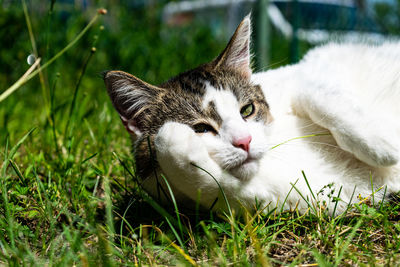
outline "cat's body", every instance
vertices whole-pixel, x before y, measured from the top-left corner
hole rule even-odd
[[[400,133],[397,119],[400,111],[400,44],[390,43],[377,47],[352,44],[348,45],[331,44],[311,51],[300,64],[251,75],[249,48],[250,22],[247,17],[241,24],[223,53],[214,61],[179,76],[158,87],[152,86],[122,72],[107,72],[105,79],[111,97],[128,131],[136,136],[136,159],[140,173],[145,176],[143,186],[152,195],[169,202],[168,191],[160,174],[164,174],[180,204],[189,206],[198,201],[204,208],[225,209],[226,205],[221,193],[220,185],[232,206],[252,209],[257,204],[261,206],[291,208],[298,207],[302,212],[309,207],[303,198],[307,198],[313,203],[325,201],[331,211],[343,212],[350,201],[355,202],[358,196],[367,197],[377,190],[374,199],[378,202],[382,197],[400,191],[400,168],[397,163],[400,157]],[[330,200],[338,196],[341,200],[336,204]],[[156,160],[150,157],[155,154]]]
[[[391,192],[398,192],[400,188],[400,166],[395,162],[398,157],[400,130],[399,126],[400,108],[400,44],[389,43],[374,47],[360,44],[332,44],[311,50],[299,64],[252,75],[253,82],[261,85],[270,106],[270,111],[275,120],[271,125],[273,132],[269,137],[272,146],[293,138],[323,133],[329,128],[331,133],[337,129],[347,131],[352,139],[360,138],[356,144],[338,144],[339,137],[329,136],[308,137],[292,140],[271,150],[261,166],[269,166],[268,170],[259,170],[275,178],[275,184],[281,185],[280,192],[288,192],[295,181],[299,179],[296,186],[301,192],[310,196],[310,192],[301,171],[305,174],[314,194],[328,184],[334,184],[335,190],[334,197],[338,194],[339,188],[343,186],[340,197],[344,202],[338,207],[341,212],[354,193],[353,202],[359,202],[358,195],[366,197],[382,187],[379,193],[375,194],[375,199],[380,199],[384,193],[384,187],[387,186],[386,197]],[[362,155],[354,156],[354,150],[363,149],[368,151],[368,156]],[[292,202],[300,198],[293,189],[288,199]],[[325,189],[325,198],[330,190]],[[324,196],[319,194],[320,200]],[[374,189],[370,188],[372,182]]]

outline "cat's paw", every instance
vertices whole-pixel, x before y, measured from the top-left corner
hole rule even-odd
[[[157,158],[160,164],[163,165],[175,166],[177,168],[187,168],[194,164],[199,164],[203,158],[208,157],[208,153],[202,141],[192,129],[187,125],[174,122],[166,122],[160,129],[155,139],[155,145],[157,154]]]
[[[339,146],[345,150],[355,155],[360,160],[372,166],[391,166],[397,164],[400,158],[400,144],[399,139],[400,137],[394,129],[391,129],[377,122],[376,124],[372,123],[365,127],[343,131],[331,131]]]
[[[212,177],[219,179],[223,176],[223,171],[220,167],[210,156],[201,138],[188,126],[183,124],[173,122],[169,122],[164,124],[156,136],[155,141],[156,154],[159,165],[162,171],[171,183],[182,192],[192,198],[196,196],[198,190],[205,190],[206,194],[202,197],[202,201],[214,201],[218,190],[217,184]]]
[[[164,174],[172,188],[177,190],[190,199],[201,204],[204,207],[209,208],[218,198],[219,190],[219,184],[215,181],[218,180],[222,185],[225,180],[232,180],[230,175],[224,175],[223,171],[217,163],[211,158],[203,141],[200,136],[193,131],[190,127],[184,124],[173,122],[167,122],[161,128],[154,139],[157,159],[162,172]]]

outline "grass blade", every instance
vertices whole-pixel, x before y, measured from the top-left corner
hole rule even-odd
[[[191,164],[197,168],[198,168],[206,173],[212,178],[214,179],[214,180],[217,184],[219,188],[221,193],[222,193],[225,203],[229,212],[230,217],[233,218],[233,214],[229,203],[225,193],[223,189],[220,184],[214,176],[206,170],[192,163]]]
[[[84,75],[86,71],[88,64],[90,61],[90,60],[96,51],[95,47],[92,47],[90,52],[84,63],[82,68],[77,82],[75,87],[71,104],[69,109],[69,113],[67,121],[65,128],[64,133],[65,138],[68,138],[69,134],[68,131],[70,123],[74,110],[77,97],[81,82]]]
[[[25,0],[22,0],[22,4],[25,18],[31,43],[32,48],[35,58],[39,58],[35,39],[31,22],[27,6],[26,5]],[[39,75],[40,83],[42,88],[42,92],[45,105],[46,106],[48,106],[48,99],[46,93],[47,92],[46,87],[46,82],[44,78],[42,70],[41,72],[40,70]],[[40,63],[38,63],[39,69],[40,67]]]
[[[35,131],[36,128],[32,128],[29,132],[22,137],[14,147],[12,147],[8,156],[9,159],[13,159],[14,156],[17,151],[24,141],[31,135],[33,131]]]
[[[338,194],[336,198],[334,198],[335,200],[335,204],[334,209],[332,214],[333,214],[334,217],[336,212],[337,206],[340,200],[340,196],[343,186],[341,186],[339,190]]]
[[[270,150],[274,149],[278,147],[291,141],[297,140],[300,139],[313,137],[324,136],[328,136],[332,134],[330,133],[322,133],[318,134],[313,134],[301,136],[299,137],[295,137],[282,142],[270,148]]]
[[[24,84],[34,77],[40,72],[45,69],[67,51],[74,46],[91,27],[97,20],[99,16],[99,15],[103,15],[107,13],[108,12],[104,9],[99,9],[96,14],[92,19],[80,33],[65,47],[60,51],[53,57],[39,68],[25,77],[24,76],[22,77],[15,83],[3,92],[0,96],[0,102],[4,101],[5,99],[19,88]]]
[[[317,201],[317,200],[311,188],[307,178],[304,171],[302,169],[301,173],[302,171],[303,178],[304,178],[308,188],[309,188],[311,194],[314,200]]]
[[[295,186],[295,184],[291,183],[290,183],[292,186],[297,192],[306,203],[307,204],[309,208],[313,210],[315,215],[317,215],[317,212],[314,206],[310,204],[310,203],[303,195]]]
[[[360,218],[345,241],[341,243],[344,245],[340,248],[338,249],[340,250],[339,255],[336,256],[336,258],[334,266],[339,266],[339,265],[341,261],[344,256],[344,254],[354,237],[357,231],[360,227],[363,221],[363,219],[361,216]]]
[[[178,241],[181,247],[184,247],[184,244],[181,238],[171,223],[168,219],[169,218],[165,217],[166,222],[167,222],[171,229]]]
[[[113,206],[111,198],[111,192],[110,183],[109,179],[107,175],[105,175],[104,178],[105,199],[106,209],[106,215],[107,229],[110,236],[112,239],[115,235],[114,223],[113,216]]]
[[[175,199],[174,194],[170,186],[168,181],[167,180],[164,175],[161,174],[161,176],[166,184],[170,195],[173,203],[177,219],[177,221],[179,228],[180,232],[180,236],[183,237],[183,229],[182,224],[180,218],[180,214],[178,208],[177,203]]]
[[[39,64],[41,60],[39,57],[34,63],[13,85],[2,93],[0,96],[0,102],[1,102],[14,92],[26,82],[28,77],[34,70]]]

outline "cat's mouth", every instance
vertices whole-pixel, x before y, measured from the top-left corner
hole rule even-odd
[[[250,157],[250,155],[247,159],[236,167],[237,168],[245,167],[252,164],[256,164],[258,161],[258,159],[253,157]]]
[[[256,160],[256,159],[249,156],[241,165],[243,165],[251,162]]]
[[[251,162],[256,160],[255,158],[248,156],[250,155],[243,156],[245,155],[234,155],[222,157],[218,155],[217,157],[214,157],[219,163],[222,168],[228,171],[239,168]]]
[[[233,166],[232,169],[235,168],[239,168],[253,163],[257,163],[260,158],[262,154],[260,153],[248,153],[246,157],[243,159],[237,162],[236,166]]]
[[[256,158],[250,157],[246,157],[248,158],[234,167],[228,170],[231,173],[236,177],[241,180],[248,180],[252,178],[258,170],[259,166],[258,159]]]
[[[256,161],[256,159],[249,157],[248,157],[243,161],[241,161],[236,164],[236,165],[231,167],[230,169],[235,169],[239,168],[244,167],[249,164]]]
[[[255,175],[259,168],[259,161],[263,154],[261,150],[254,150],[249,153],[241,150],[236,150],[232,151],[232,149],[221,149],[219,150],[215,150],[210,153],[210,155],[220,166],[223,169],[230,173],[237,178],[241,180],[248,180]]]

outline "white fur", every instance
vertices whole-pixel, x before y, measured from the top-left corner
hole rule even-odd
[[[377,191],[374,198],[381,201],[386,186],[387,194],[400,191],[400,168],[397,163],[400,157],[400,129],[398,120],[400,112],[400,44],[390,43],[377,47],[370,47],[359,44],[332,44],[312,50],[299,64],[252,75],[253,82],[261,85],[274,120],[267,125],[250,120],[246,122],[240,117],[240,107],[230,90],[217,90],[208,85],[203,107],[211,101],[215,103],[223,122],[219,136],[209,133],[198,135],[188,126],[171,122],[165,124],[160,130],[155,141],[158,160],[163,171],[177,194],[196,201],[201,191],[200,203],[205,207],[209,207],[220,193],[218,186],[210,174],[220,183],[232,206],[243,205],[247,208],[253,208],[257,202],[270,208],[282,206],[286,197],[284,209],[298,207],[302,212],[309,208],[298,192],[315,204],[319,201],[326,201],[329,211],[333,212],[332,196],[336,197],[341,189],[336,212],[343,212],[349,202],[358,202],[358,196],[366,197]],[[232,135],[248,133],[252,135],[249,154],[231,144]],[[226,208],[220,196],[215,209]],[[192,163],[203,168],[206,172],[192,165]],[[306,178],[311,188],[311,193],[306,182]],[[248,158],[252,159],[249,163],[245,162]]]
[[[116,93],[118,94],[118,98],[122,99],[126,99],[125,100],[123,104],[129,103],[130,104],[128,110],[127,108],[127,113],[130,113],[136,110],[136,111],[140,110],[145,106],[147,105],[149,101],[152,97],[150,93],[143,89],[139,88],[131,83],[127,80],[123,79],[116,81],[114,87],[117,88]]]

